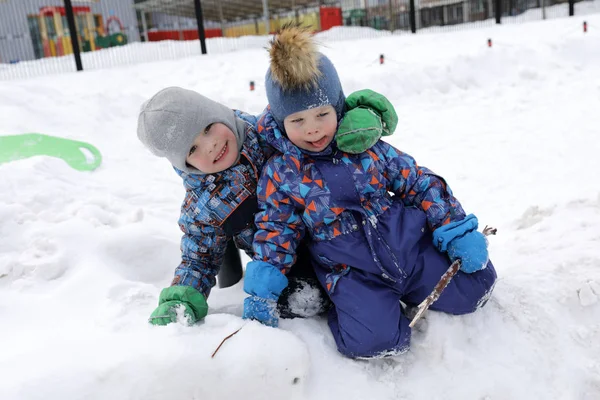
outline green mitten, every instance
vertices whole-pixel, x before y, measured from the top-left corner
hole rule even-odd
[[[208,306],[204,295],[192,287],[188,286],[172,286],[163,289],[159,297],[159,305],[150,316],[149,322],[154,325],[166,325],[177,320],[176,308],[180,305],[184,307],[184,314],[188,319],[189,323],[192,324],[204,318],[207,314]]]
[[[346,152],[355,154],[363,152],[371,147],[383,136],[387,136],[393,134],[398,122],[398,118],[393,106],[386,97],[369,89],[365,89],[353,93],[346,98],[346,105],[349,110],[344,117],[340,124],[336,137],[337,145],[339,149]]]
[[[336,135],[337,147],[344,152],[355,154],[361,153],[372,147],[382,136],[382,123],[381,119],[375,112],[368,108],[359,107],[348,111],[345,115],[340,124]]]

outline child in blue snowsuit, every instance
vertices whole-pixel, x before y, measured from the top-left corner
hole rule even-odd
[[[477,229],[477,217],[466,214],[442,177],[417,164],[411,156],[380,140],[370,150],[357,154],[350,154],[337,149],[334,132],[345,124],[345,99],[336,70],[328,58],[316,51],[308,33],[295,27],[280,31],[271,44],[271,64],[266,76],[266,86],[270,109],[258,120],[259,129],[277,152],[264,166],[258,185],[259,212],[256,216],[257,231],[254,240],[254,260],[247,265],[244,287],[249,296],[244,303],[244,317],[277,326],[277,314],[273,305],[287,284],[286,274],[295,260],[295,250],[300,240],[306,237],[315,272],[334,305],[329,312],[329,325],[340,353],[350,357],[373,357],[400,353],[408,349],[411,332],[409,320],[400,304],[417,305],[427,297],[453,260],[461,259],[462,268],[430,309],[458,315],[472,312],[485,303],[495,283],[496,273],[488,257],[486,238]],[[294,59],[298,66],[284,61]],[[349,98],[347,104],[358,100]]]
[[[227,245],[233,240],[235,246],[252,257],[252,242],[255,232],[254,215],[258,210],[256,195],[257,182],[264,163],[273,151],[256,129],[256,117],[234,110],[192,91],[176,87],[170,87],[160,91],[143,105],[139,115],[137,132],[140,140],[155,155],[167,158],[182,179],[186,190],[178,226],[184,233],[181,243],[181,262],[176,269],[171,286],[161,290],[158,306],[151,315],[149,322],[156,325],[165,325],[177,320],[176,309],[182,307],[189,322],[193,323],[206,317],[208,309],[207,300],[226,256],[231,247]],[[280,299],[279,309],[286,317],[305,316],[318,312],[330,302],[316,281],[307,252],[299,251],[300,258],[294,266],[292,284]],[[309,302],[291,304],[292,289],[304,290],[312,295]],[[372,136],[378,133],[363,131],[352,137],[364,140],[365,149],[372,145]]]

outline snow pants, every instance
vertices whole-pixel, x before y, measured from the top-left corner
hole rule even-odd
[[[432,234],[427,227],[425,214],[421,210],[404,206],[398,200],[374,223],[362,217],[362,224],[356,231],[338,236],[332,240],[312,242],[310,247],[317,276],[335,306],[329,312],[329,325],[340,353],[350,357],[374,357],[406,351],[410,343],[409,319],[405,316],[400,302],[410,305],[418,305],[429,295],[451,263],[447,255],[440,253],[433,245]],[[490,295],[496,280],[496,273],[493,264],[489,262],[485,269],[469,274],[459,271],[430,309],[457,315],[471,313],[483,305]]]

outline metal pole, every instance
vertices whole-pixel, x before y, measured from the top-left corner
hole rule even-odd
[[[179,41],[183,41],[184,40],[183,31],[181,27],[180,18],[180,16],[175,17],[177,18],[175,23],[177,31],[178,31],[178,39]]]
[[[149,42],[148,29],[146,16],[146,12],[145,11],[141,11],[142,27],[143,31],[143,35],[145,42]]]
[[[206,41],[203,21],[203,17],[201,4],[201,0],[194,0],[196,18],[198,27],[199,38],[201,46],[201,54],[207,54],[206,45]]]
[[[541,0],[542,12],[542,16],[544,21],[546,19],[546,15],[545,0]]]
[[[222,3],[220,0],[218,3],[219,11],[220,23],[221,27],[222,35],[225,36],[225,22],[223,14]]]
[[[416,15],[415,4],[415,0],[410,0],[409,5],[410,5],[409,16],[411,31],[414,35],[416,32]]]
[[[291,4],[292,10],[294,14],[294,20],[297,25],[299,22],[299,13],[295,3],[295,0],[291,0]]]
[[[318,0],[317,3],[318,9],[317,30],[320,32],[322,30],[321,21],[321,12],[322,0]]]
[[[67,18],[70,34],[72,45],[74,55],[76,64],[77,71],[82,71],[83,69],[81,58],[79,43],[78,35],[71,0],[64,0],[65,10]]]
[[[263,11],[265,26],[266,35],[269,35],[270,33],[270,19],[268,7],[268,0],[264,0],[262,1],[263,5]]]
[[[569,16],[574,16],[574,0],[569,0]]]
[[[502,5],[502,0],[495,0],[495,14],[496,24],[501,24]]]
[[[394,30],[394,15],[393,11],[392,0],[389,0],[388,4],[389,8],[389,28],[390,32],[393,32]]]

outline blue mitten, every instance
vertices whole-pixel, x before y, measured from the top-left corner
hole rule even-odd
[[[442,226],[435,230],[433,234],[434,244],[441,251],[447,253],[452,262],[461,259],[461,271],[468,273],[473,273],[486,267],[488,262],[487,240],[483,234],[477,231],[478,223],[477,219],[472,213],[464,219]]]
[[[255,296],[250,296],[244,299],[243,319],[249,319],[256,320],[267,326],[278,327],[279,316],[277,310],[277,301],[262,298]]]
[[[278,268],[266,262],[260,261],[251,261],[246,268],[246,274],[244,280],[244,291],[252,296],[245,299],[244,304],[243,318],[248,319],[255,319],[266,325],[276,327],[278,326],[278,316],[276,306],[277,301],[281,293],[288,286],[288,279]]]

